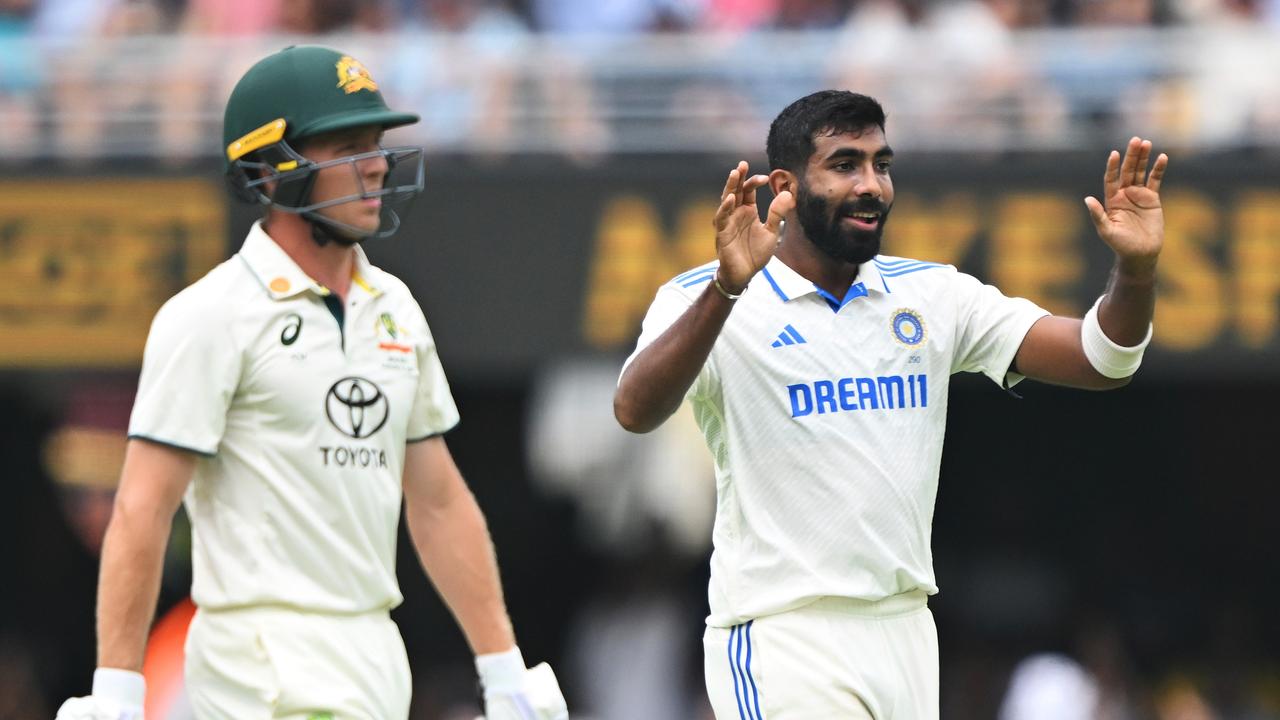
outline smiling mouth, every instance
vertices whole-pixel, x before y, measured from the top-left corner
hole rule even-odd
[[[842,220],[848,221],[859,228],[870,230],[877,228],[881,219],[881,213],[875,213],[855,212],[843,216]]]

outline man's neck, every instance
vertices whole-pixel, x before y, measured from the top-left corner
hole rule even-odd
[[[776,253],[776,257],[796,272],[833,296],[839,298],[844,296],[857,277],[860,265],[835,259],[818,249],[803,233],[798,227],[792,230],[790,221],[781,244]]]
[[[294,214],[275,213],[264,224],[264,230],[308,276],[334,293],[345,302],[354,272],[356,253],[354,246],[332,241],[320,246],[313,237],[311,223]]]

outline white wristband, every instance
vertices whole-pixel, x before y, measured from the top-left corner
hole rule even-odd
[[[127,670],[111,668],[97,668],[93,675],[92,696],[112,700],[127,708],[135,708],[139,709],[144,705],[145,689],[145,678],[139,673]]]
[[[1084,352],[1091,366],[1100,374],[1108,378],[1115,379],[1125,378],[1133,375],[1141,364],[1144,352],[1153,335],[1153,326],[1149,325],[1147,334],[1141,343],[1132,347],[1120,346],[1107,337],[1098,320],[1098,308],[1102,300],[1101,296],[1085,315],[1082,322],[1081,337]]]
[[[476,656],[475,661],[477,671],[486,695],[509,695],[523,692],[526,669],[522,654],[517,646],[507,651]]]

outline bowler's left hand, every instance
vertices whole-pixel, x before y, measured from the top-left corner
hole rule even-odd
[[[1103,203],[1091,196],[1084,199],[1098,234],[1116,253],[1118,263],[1127,270],[1153,271],[1163,243],[1164,226],[1163,213],[1159,191],[1168,163],[1168,155],[1160,154],[1148,172],[1152,142],[1134,136],[1129,142],[1122,162],[1119,152],[1113,150],[1109,155],[1104,176]]]

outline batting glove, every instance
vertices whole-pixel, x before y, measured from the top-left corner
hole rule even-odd
[[[99,668],[95,670],[91,696],[72,698],[64,702],[58,711],[55,720],[143,720],[143,704],[145,692],[145,681],[142,675],[136,672],[111,668]]]
[[[567,705],[551,667],[545,663],[526,669],[520,650],[516,647],[506,652],[476,656],[476,666],[484,692],[485,720],[569,720]]]

